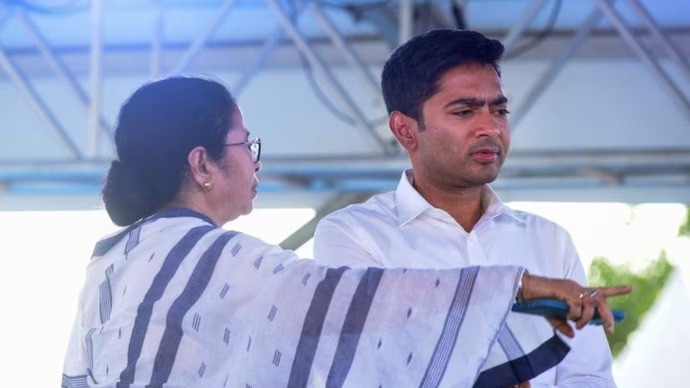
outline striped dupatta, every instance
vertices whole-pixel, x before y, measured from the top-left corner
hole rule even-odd
[[[217,228],[204,216],[186,209],[168,209],[129,227],[99,242],[90,261],[64,366],[62,387],[134,387],[155,386],[178,387],[465,387],[506,376],[506,367],[514,379],[530,378],[557,363],[565,354],[557,357],[549,345],[550,357],[519,363],[523,353],[501,365],[484,366],[490,347],[506,334],[505,321],[513,301],[522,269],[517,267],[472,267],[451,270],[359,269],[323,267],[248,235]]]

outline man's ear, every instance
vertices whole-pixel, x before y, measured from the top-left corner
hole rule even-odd
[[[393,111],[389,117],[389,128],[402,147],[409,152],[413,151],[417,146],[417,142],[418,126],[416,120],[399,111]]]
[[[205,187],[209,181],[212,185],[210,159],[205,147],[197,146],[190,151],[188,155],[188,161],[190,174],[194,182],[200,187]]]

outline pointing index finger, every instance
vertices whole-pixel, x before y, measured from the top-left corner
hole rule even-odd
[[[608,298],[609,297],[628,294],[628,293],[632,292],[633,289],[631,285],[619,285],[621,286],[600,287],[596,289],[599,293]]]

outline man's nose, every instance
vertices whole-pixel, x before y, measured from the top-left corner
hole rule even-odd
[[[475,136],[487,136],[492,138],[496,138],[500,135],[503,124],[497,122],[494,116],[489,112],[482,112],[477,119],[475,131]]]

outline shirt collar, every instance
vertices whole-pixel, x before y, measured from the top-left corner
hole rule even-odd
[[[408,169],[403,172],[399,183],[395,193],[395,199],[398,212],[398,225],[401,226],[409,222],[427,210],[433,208],[416,190],[412,185],[413,183],[413,169]]]
[[[481,196],[482,196],[481,201],[484,207],[484,213],[482,217],[486,217],[494,219],[502,215],[510,218],[520,224],[524,224],[527,223],[523,214],[512,209],[504,203],[502,201],[496,192],[487,184],[483,186]]]
[[[416,190],[413,186],[413,169],[404,170],[395,193],[395,197],[398,219],[398,225],[402,226],[408,223],[429,209],[434,208]],[[484,213],[482,217],[496,218],[502,215],[507,216],[521,224],[526,223],[523,217],[503,203],[495,191],[488,185],[484,185],[482,189],[481,198],[481,202],[484,207]]]

